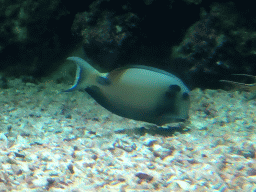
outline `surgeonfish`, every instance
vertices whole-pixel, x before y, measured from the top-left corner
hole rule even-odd
[[[118,68],[108,73],[101,73],[84,60],[78,57],[68,57],[67,59],[77,64],[76,78],[72,87],[67,90],[67,92],[75,90],[84,90],[102,106],[113,113],[123,117],[155,124],[158,125],[164,125],[168,123],[179,122],[183,122],[187,120],[190,106],[190,99],[189,90],[179,78],[165,71],[151,67],[139,65],[133,65],[131,66]]]
[[[256,76],[245,74],[232,74],[232,76],[239,77],[241,77],[243,81],[248,81],[252,83],[247,84],[243,82],[234,81],[228,80],[220,80],[220,82],[223,82],[233,86],[233,88],[234,88],[247,91],[249,92],[250,91],[256,91]]]

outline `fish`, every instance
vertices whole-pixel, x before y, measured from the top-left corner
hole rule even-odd
[[[68,92],[76,90],[84,90],[99,104],[111,112],[122,117],[150,123],[161,126],[170,123],[184,122],[189,118],[190,98],[190,90],[179,78],[172,74],[162,70],[152,67],[140,65],[131,65],[115,69],[108,73],[102,73],[97,70],[86,61],[79,57],[68,57],[67,60],[71,61],[77,65],[76,75],[74,84],[64,92]]]
[[[256,76],[251,75],[247,74],[232,74],[232,76],[237,78],[237,80],[236,81],[228,80],[221,80],[219,81],[225,84],[225,85],[224,89],[231,90],[239,90],[248,92],[252,92],[252,94],[247,96],[246,101],[248,101],[256,99]]]
[[[250,92],[256,91],[256,76],[245,74],[232,74],[232,76],[237,77],[241,77],[243,81],[248,81],[252,83],[247,83],[235,81],[227,80],[220,80],[220,82],[227,83],[230,87],[231,85],[234,89],[238,89]]]

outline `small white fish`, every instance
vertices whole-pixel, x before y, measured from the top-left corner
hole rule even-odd
[[[101,105],[110,111],[120,116],[128,118],[147,122],[159,125],[163,125],[168,123],[185,121],[188,117],[190,102],[189,90],[179,78],[165,71],[151,67],[138,65],[119,68],[107,73],[101,73],[94,68],[84,60],[78,57],[69,57],[66,59],[76,63],[77,67],[76,78],[73,86],[65,91],[70,91],[78,89],[83,89]]]

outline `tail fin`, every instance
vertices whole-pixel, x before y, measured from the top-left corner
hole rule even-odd
[[[100,72],[98,71],[94,68],[88,63],[84,60],[78,57],[69,57],[66,59],[72,61],[77,64],[76,78],[74,83],[72,87],[64,91],[67,92],[79,89],[84,89],[93,85],[96,85],[96,81],[99,76],[100,76]]]

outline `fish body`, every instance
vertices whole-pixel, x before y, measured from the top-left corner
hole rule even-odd
[[[189,90],[179,78],[165,71],[151,67],[136,65],[116,69],[108,73],[101,73],[95,69],[88,63],[82,59],[77,57],[70,57],[66,59],[76,63],[77,65],[76,79],[74,85],[66,91],[71,91],[77,89],[83,89],[97,101],[102,106],[112,112],[120,116],[128,118],[152,123],[158,125],[162,125],[173,122],[185,121],[188,117],[189,106],[190,106]]]

